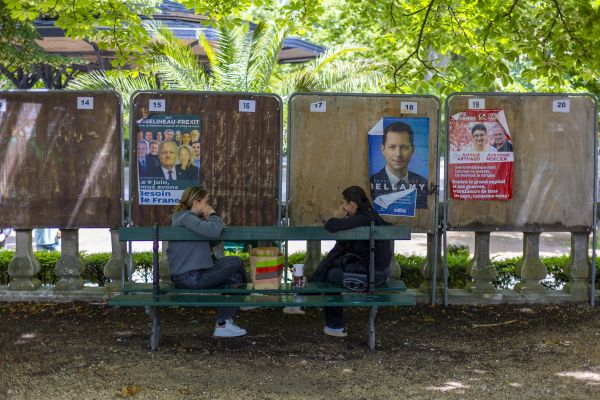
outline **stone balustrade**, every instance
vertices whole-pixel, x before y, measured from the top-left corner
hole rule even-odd
[[[465,304],[516,303],[539,303],[572,301],[589,302],[591,293],[591,264],[589,260],[589,232],[571,232],[570,260],[566,270],[569,280],[561,290],[549,290],[540,283],[547,275],[547,271],[539,256],[540,233],[526,231],[523,235],[523,256],[517,266],[518,281],[512,290],[501,290],[492,285],[498,273],[490,261],[490,232],[475,232],[475,244],[474,253],[466,271],[471,279],[464,289],[449,289],[445,298],[444,293],[444,267],[442,235],[437,238],[437,264],[435,260],[435,234],[427,234],[427,255],[421,269],[423,283],[417,288],[409,288],[421,303],[429,303],[432,298],[432,275],[436,269],[436,303]],[[104,270],[104,274],[111,281],[103,287],[84,287],[82,276],[84,268],[79,252],[79,237],[77,229],[63,229],[61,255],[55,267],[55,273],[58,279],[54,287],[41,287],[41,282],[36,277],[40,270],[39,262],[33,255],[31,230],[17,229],[16,234],[16,252],[8,267],[10,283],[0,287],[0,300],[33,300],[38,299],[63,301],[75,299],[87,300],[102,299],[119,290],[123,278],[128,275],[121,270],[125,263],[125,245],[118,241],[118,230],[110,230],[112,249],[112,255]],[[321,243],[317,241],[308,241],[305,266],[308,276],[316,269],[321,257]],[[159,261],[162,284],[170,284],[166,254],[167,243],[163,243],[161,256]],[[402,277],[395,260],[391,268],[393,278]]]

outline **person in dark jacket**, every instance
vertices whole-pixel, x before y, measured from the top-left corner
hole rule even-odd
[[[343,200],[339,209],[334,212],[334,216],[325,222],[325,228],[331,233],[363,226],[370,226],[372,221],[377,225],[387,225],[374,209],[364,190],[357,186],[352,186],[345,189],[342,193]],[[370,255],[370,242],[366,241],[337,241],[333,248],[319,265],[310,279],[309,282],[328,282],[342,285],[343,273],[342,261],[347,253],[351,253],[359,257],[365,267],[365,272],[368,268]],[[391,241],[376,241],[375,268],[375,285],[381,285],[387,281],[389,274],[389,267],[392,255]],[[324,333],[332,336],[343,337],[347,336],[342,307],[325,307],[325,322]]]
[[[172,280],[176,287],[186,289],[205,289],[215,287],[229,287],[247,283],[248,281],[241,259],[235,256],[228,256],[214,260],[209,240],[205,241],[170,241],[167,250],[167,256]],[[202,187],[191,186],[187,188],[184,192],[172,218],[172,226],[184,227],[209,238],[218,238],[224,228],[224,224],[211,205],[207,191]],[[247,331],[234,323],[233,318],[238,311],[238,307],[218,307],[217,312],[217,323],[213,335],[217,337],[232,337],[245,335]]]

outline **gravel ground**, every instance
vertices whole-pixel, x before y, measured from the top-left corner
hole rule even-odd
[[[217,339],[212,337],[214,311],[201,309],[169,309],[162,312],[163,337],[160,350],[152,353],[148,349],[149,320],[140,309],[119,309],[100,304],[73,303],[61,304],[2,303],[0,309],[0,399],[356,399],[600,399],[600,311],[587,305],[501,306],[423,306],[381,309],[377,318],[377,350],[371,351],[366,348],[368,309],[347,310],[349,336],[343,339],[327,337],[322,332],[322,312],[309,309],[306,315],[285,315],[278,309],[260,309],[241,313],[236,321],[250,332],[245,338]]]

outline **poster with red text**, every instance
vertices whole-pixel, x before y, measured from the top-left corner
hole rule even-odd
[[[468,110],[452,115],[450,122],[449,143],[449,183],[451,198],[463,200],[510,200],[512,196],[513,169],[514,159],[512,138],[503,109],[484,109],[482,110]]]

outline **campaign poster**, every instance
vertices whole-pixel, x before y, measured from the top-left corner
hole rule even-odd
[[[200,115],[174,115],[156,114],[137,121],[136,139],[133,156],[137,161],[139,200],[139,205],[163,205],[172,206],[178,203],[185,189],[190,186],[196,186],[200,184],[200,153],[202,141]]]
[[[414,217],[417,209],[427,209],[428,189],[429,117],[384,117],[377,122],[368,133],[370,190],[375,210],[381,215]]]
[[[505,114],[502,109],[486,109],[482,110],[468,110],[452,115],[450,122],[449,143],[449,178],[451,198],[463,200],[510,200],[512,196],[513,168],[514,160],[512,137],[507,123]]]

